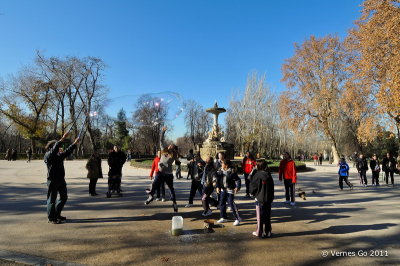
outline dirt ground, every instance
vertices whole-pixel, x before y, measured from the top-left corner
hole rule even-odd
[[[29,162],[21,161],[0,161],[0,251],[36,256],[65,262],[88,265],[190,265],[310,265],[314,264],[335,265],[400,265],[399,185],[392,187],[382,183],[379,187],[370,186],[366,188],[359,186],[356,171],[351,169],[351,181],[355,186],[354,190],[339,191],[337,177],[337,168],[331,165],[313,166],[313,171],[299,173],[297,187],[307,193],[307,200],[298,199],[295,208],[284,204],[283,187],[274,174],[276,196],[272,209],[273,239],[256,239],[251,234],[256,226],[254,201],[243,199],[243,188],[236,198],[240,214],[244,220],[240,226],[233,226],[233,219],[222,228],[217,228],[214,233],[204,233],[200,196],[196,194],[195,207],[186,208],[191,182],[185,179],[175,182],[180,214],[184,219],[184,234],[180,236],[170,236],[171,220],[174,215],[171,202],[154,202],[148,206],[143,205],[146,198],[144,190],[150,185],[148,170],[136,169],[125,164],[123,171],[123,197],[106,198],[107,178],[98,181],[97,191],[100,195],[96,197],[89,197],[84,161],[65,161],[69,198],[63,213],[68,219],[66,223],[58,225],[48,224],[46,214],[46,169],[42,160]],[[214,209],[212,218],[219,219],[219,212]],[[395,181],[400,185],[400,177],[396,174]],[[107,169],[106,162],[103,162],[103,173]],[[371,182],[370,172],[367,180]]]

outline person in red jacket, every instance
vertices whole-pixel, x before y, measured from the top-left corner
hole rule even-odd
[[[159,171],[158,166],[160,159],[161,155],[161,151],[157,151],[157,155],[154,159],[153,161],[151,170],[150,175],[150,180],[153,180],[153,176],[155,173],[154,181],[152,182],[155,182],[156,178],[159,178],[158,173]],[[165,199],[165,183],[163,182],[161,182],[160,187],[156,188],[157,197],[156,200],[158,201],[162,200],[164,203]],[[160,191],[161,190],[162,197],[160,200]]]
[[[242,168],[244,175],[245,182],[246,188],[246,198],[250,198],[250,193],[249,188],[250,184],[250,180],[249,176],[253,169],[254,168],[256,167],[256,161],[253,155],[248,151],[247,150],[246,155],[243,159],[242,164]]]
[[[285,158],[280,162],[279,169],[279,179],[281,182],[283,178],[285,189],[285,193],[286,199],[285,203],[290,203],[293,207],[295,204],[295,185],[297,182],[297,174],[295,162],[292,160],[290,154],[286,151],[283,156]]]

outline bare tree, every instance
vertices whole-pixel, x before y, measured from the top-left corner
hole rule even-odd
[[[186,129],[187,127],[186,135],[190,140],[194,148],[198,143],[202,143],[205,139],[209,130],[210,130],[212,121],[210,113],[205,112],[204,108],[198,103],[193,100],[188,100],[185,104],[185,118],[184,116],[185,121]]]

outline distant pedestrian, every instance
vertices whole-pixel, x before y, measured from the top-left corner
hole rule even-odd
[[[12,151],[9,147],[6,151],[6,156],[5,157],[7,161],[11,161],[12,159]]]
[[[279,168],[279,179],[280,181],[284,180],[285,192],[285,199],[286,197],[285,203],[290,203],[293,207],[296,203],[295,202],[295,186],[297,182],[297,172],[295,163],[291,158],[290,154],[286,151],[283,155],[283,159],[280,163]]]
[[[356,165],[358,173],[359,173],[360,183],[362,185],[365,187],[367,187],[367,181],[366,172],[367,172],[369,168],[368,167],[368,163],[366,159],[363,154],[360,154]]]
[[[389,180],[389,176],[390,176],[392,185],[394,185],[394,172],[396,169],[396,161],[392,155],[391,153],[387,153],[387,156],[383,159],[382,164],[382,169],[385,173],[386,184],[388,184]]]
[[[27,163],[30,163],[32,155],[32,149],[33,148],[29,147],[26,152],[27,156]]]
[[[348,185],[351,190],[353,189],[353,185],[348,181],[349,174],[349,170],[350,168],[346,161],[344,157],[342,157],[339,163],[339,169],[338,173],[339,177],[339,186],[342,191],[343,189],[343,181]]]
[[[356,168],[357,162],[359,157],[358,152],[354,152],[352,157],[353,167],[354,168]]]
[[[179,150],[177,147],[178,151],[178,158],[175,162],[176,169],[175,174],[176,179],[182,179],[181,168],[181,164],[182,164],[180,160],[179,159]]]
[[[256,206],[257,228],[253,235],[259,237],[266,237],[268,238],[272,236],[271,215],[271,205],[274,199],[274,182],[265,160],[257,162],[257,170],[251,178],[251,193],[254,197]]]
[[[370,161],[370,166],[372,173],[372,185],[375,186],[379,186],[379,175],[381,170],[380,168],[380,164],[376,154],[375,153]]]
[[[245,183],[246,189],[246,194],[245,196],[246,198],[250,198],[250,193],[249,189],[250,181],[249,176],[250,174],[256,166],[256,161],[254,157],[251,152],[247,151],[245,156],[242,161],[242,168],[244,176]]]
[[[318,165],[319,163],[318,162],[319,158],[317,154],[314,154],[313,157],[314,165]]]
[[[93,196],[97,196],[96,189],[96,185],[99,178],[103,178],[101,162],[101,158],[97,152],[94,152],[87,161],[86,168],[88,171],[87,176],[90,180],[89,187],[89,195]]]
[[[319,165],[322,165],[323,157],[322,152],[319,156]]]
[[[68,198],[67,191],[67,187],[65,179],[64,159],[71,155],[76,146],[76,144],[80,138],[76,138],[74,142],[64,151],[61,150],[61,145],[62,143],[68,135],[68,132],[66,132],[59,141],[53,140],[48,142],[46,146],[47,151],[44,157],[44,160],[47,166],[48,173],[47,174],[47,183],[48,187],[47,198],[47,214],[49,223],[58,224],[66,220],[66,217],[60,215]],[[60,195],[60,199],[56,202],[58,193]]]
[[[127,162],[130,162],[132,158],[132,150],[130,149],[128,149],[127,154]]]
[[[191,149],[190,148],[189,153],[187,156],[187,162],[188,160],[187,166],[188,172],[187,176],[187,180],[189,180],[189,176],[190,176],[192,180],[194,178],[193,175],[194,160],[194,156],[193,149]]]
[[[17,150],[16,149],[12,149],[12,160],[15,161],[17,160]]]

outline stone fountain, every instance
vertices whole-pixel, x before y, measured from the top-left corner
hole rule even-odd
[[[219,114],[226,112],[226,109],[218,107],[217,101],[214,106],[215,107],[206,109],[206,112],[213,114],[213,119],[214,117],[212,129],[208,134],[208,137],[203,143],[198,145],[197,149],[200,153],[201,157],[204,161],[207,156],[211,156],[215,159],[218,152],[225,152],[225,159],[234,159],[234,145],[229,143],[225,142],[224,133],[220,128],[218,122],[218,118]]]

